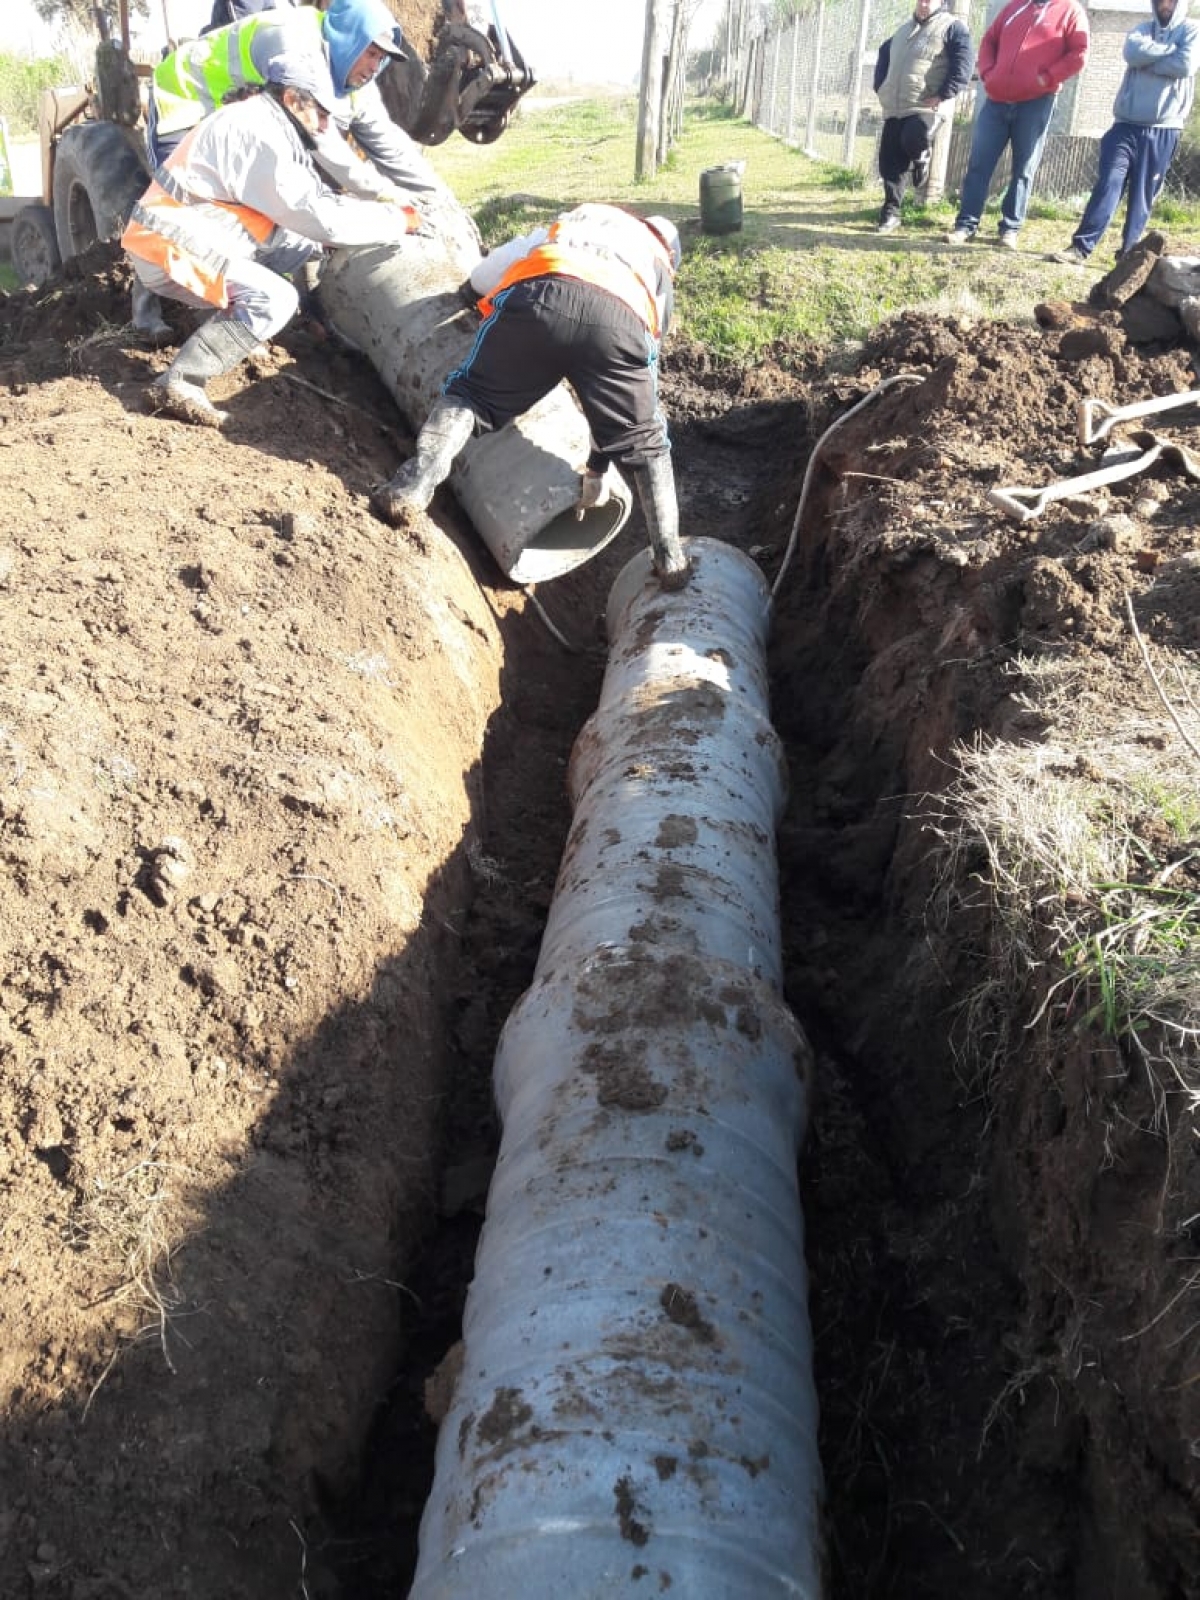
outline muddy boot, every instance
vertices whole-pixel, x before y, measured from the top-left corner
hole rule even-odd
[[[132,322],[135,329],[143,338],[155,347],[160,347],[169,343],[174,339],[173,331],[162,315],[160,299],[135,277],[132,295]]]
[[[218,313],[200,326],[180,349],[170,367],[154,381],[148,392],[149,405],[155,412],[198,425],[220,428],[227,419],[227,414],[213,406],[204,389],[208,381],[233,369],[258,347],[259,341],[246,325],[227,313]]]
[[[690,576],[691,565],[684,553],[680,542],[678,505],[671,456],[663,453],[637,466],[624,469],[633,482],[646,524],[654,569],[663,590],[674,591],[684,588]]]
[[[425,512],[437,488],[449,474],[455,458],[471,437],[476,421],[474,411],[459,399],[443,396],[437,400],[417,437],[415,453],[388,482],[371,491],[371,505],[378,515],[395,526],[401,526],[414,512]]]

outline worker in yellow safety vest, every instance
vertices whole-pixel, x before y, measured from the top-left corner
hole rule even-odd
[[[660,216],[642,217],[616,206],[590,203],[489,252],[469,274],[484,320],[465,362],[450,373],[416,441],[415,455],[372,494],[372,506],[383,519],[400,527],[426,508],[476,427],[498,429],[531,409],[563,379],[571,384],[590,428],[591,451],[580,481],[579,512],[606,500],[605,472],[611,464],[633,484],[645,519],[655,569],[663,588],[679,589],[691,571],[680,541],[678,507],[667,425],[657,399],[658,352],[672,314],[674,276],[682,258],[679,234],[671,220]]]
[[[311,155],[337,100],[323,56],[279,56],[269,64],[264,88],[213,113],[188,132],[135,205],[121,241],[140,283],[151,293],[215,312],[182,345],[170,367],[152,384],[149,398],[154,409],[181,420],[219,427],[227,418],[206,396],[207,381],[231,370],[290,320],[299,305],[299,293],[288,277],[327,246],[395,245],[408,233],[427,229],[415,207],[333,193],[322,181]]]
[[[458,203],[417,146],[387,114],[376,79],[392,60],[405,60],[403,32],[382,0],[332,0],[324,11],[309,5],[265,10],[183,44],[156,66],[150,81],[145,140],[152,172],[157,170],[190,129],[245,88],[263,85],[270,61],[286,56],[323,54],[336,95],[332,111],[314,145],[314,158],[329,181],[344,193],[406,201],[420,206],[436,230],[460,225]],[[170,336],[157,303],[141,285],[134,293],[133,322],[138,329],[159,342]]]

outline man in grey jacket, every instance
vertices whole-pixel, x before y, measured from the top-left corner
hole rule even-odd
[[[1098,177],[1069,247],[1049,258],[1067,264],[1083,264],[1094,251],[1125,194],[1127,202],[1120,254],[1127,252],[1141,239],[1192,109],[1196,73],[1200,67],[1200,25],[1187,20],[1187,0],[1151,0],[1152,20],[1138,25],[1127,35],[1123,51],[1126,69],[1114,103],[1114,123],[1100,140]]]
[[[475,226],[413,140],[390,118],[375,80],[391,60],[405,57],[402,31],[383,0],[328,0],[326,7],[282,5],[248,15],[231,26],[187,42],[155,66],[150,82],[146,139],[151,171],[156,170],[188,132],[238,91],[263,85],[269,62],[284,56],[323,55],[338,99],[314,146],[313,157],[326,179],[347,194],[416,204],[441,235],[472,250],[479,246]],[[135,288],[133,315],[135,326],[157,341],[169,334],[156,301],[142,285]]]
[[[227,418],[206,395],[207,382],[232,370],[291,320],[300,298],[289,277],[326,247],[396,246],[408,233],[422,231],[422,218],[415,208],[332,192],[321,179],[312,156],[338,102],[324,56],[279,56],[269,64],[263,89],[219,109],[190,129],[159,169],[145,193],[134,206],[121,240],[139,282],[155,293],[211,313],[180,348],[169,368],[154,381],[148,398],[155,410],[182,421],[219,428]]]
[[[967,27],[943,6],[943,0],[916,0],[913,14],[879,49],[873,81],[885,116],[877,160],[885,194],[877,232],[888,234],[900,227],[902,201],[910,174],[914,189],[922,187],[928,177],[934,129],[969,83],[975,57]]]

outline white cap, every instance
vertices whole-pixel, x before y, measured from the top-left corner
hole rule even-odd
[[[381,30],[374,35],[370,42],[393,58],[402,60],[407,59],[407,54],[403,47],[403,34],[401,26],[397,25],[392,28]]]
[[[681,239],[677,227],[669,218],[659,215],[653,215],[643,219],[645,223],[659,238],[667,250],[674,270],[678,270],[682,257]]]

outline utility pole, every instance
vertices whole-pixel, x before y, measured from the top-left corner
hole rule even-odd
[[[659,46],[661,14],[669,0],[646,0],[635,169],[635,179],[639,181],[657,171],[657,152],[659,144],[659,124],[662,95],[662,60]]]

